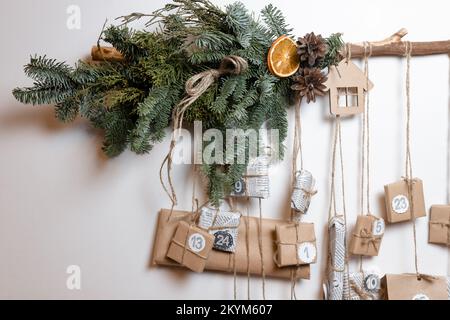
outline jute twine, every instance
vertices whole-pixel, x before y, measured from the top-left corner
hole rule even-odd
[[[450,204],[450,60],[449,58],[449,68],[448,72],[449,80],[449,88],[448,101],[448,105],[447,130],[447,187],[447,203]],[[449,57],[450,58],[450,54],[449,52]]]
[[[294,190],[295,186],[295,179],[296,173],[298,169],[298,159],[300,159],[300,169],[303,170],[303,159],[302,142],[301,117],[300,110],[302,98],[300,97],[298,104],[294,107],[295,111],[294,124],[293,154],[292,165],[292,176],[291,187],[292,185],[291,194]],[[291,272],[291,300],[296,300],[297,298],[295,289],[297,282],[295,275],[299,267],[291,267],[290,274]],[[294,220],[294,209],[291,208],[290,222]]]
[[[249,229],[250,219],[249,206],[250,202],[248,197],[247,196],[246,207],[246,213],[247,217],[246,226],[246,244],[247,264],[247,299],[251,301],[250,294],[250,246],[249,235],[250,227]]]
[[[410,128],[411,116],[410,81],[410,66],[412,47],[412,45],[408,40],[405,44],[405,53],[407,65],[406,70],[406,128],[406,144],[405,167],[405,173],[406,181],[408,185],[408,196],[410,204],[410,209],[412,220],[413,229],[414,251],[414,258],[415,268],[416,274],[418,279],[421,279],[421,275],[419,271],[418,264],[418,251],[417,244],[416,219],[414,209],[413,184],[414,186],[413,176],[411,154],[411,145]]]
[[[168,153],[161,164],[159,175],[161,184],[164,190],[170,198],[172,204],[171,209],[170,219],[173,209],[177,204],[177,198],[173,183],[171,172],[173,161],[173,153],[176,143],[179,138],[180,130],[182,127],[184,115],[185,111],[219,78],[226,75],[238,75],[246,71],[248,67],[247,61],[240,57],[231,55],[223,58],[218,69],[213,69],[207,70],[193,76],[186,82],[185,87],[186,95],[174,109],[172,115],[173,132]],[[164,183],[163,174],[164,166],[166,166],[168,184]]]
[[[342,207],[345,229],[344,247],[347,248],[347,216],[346,212],[345,191],[345,180],[342,141],[341,119],[339,115],[337,115],[335,121],[335,127],[333,140],[332,153],[331,178],[330,185],[330,194],[329,217],[330,222],[332,218],[338,216],[337,210],[336,195],[336,189],[335,191],[336,184],[335,180],[336,174],[336,163],[337,153],[339,152],[340,163],[341,179],[341,189]],[[334,270],[331,259],[331,252],[328,252],[328,265],[332,267],[334,271],[346,273],[347,287],[350,288],[349,280],[348,259],[348,253],[346,249],[345,253],[345,257],[344,270]]]
[[[366,101],[365,112],[362,113],[361,140],[361,174],[360,197],[360,210],[359,215],[363,215],[364,210],[366,210],[366,214],[371,215],[370,200],[370,101],[369,78],[369,65],[368,60],[372,54],[372,44],[369,42],[364,42],[364,72],[366,79]],[[363,256],[359,255],[359,270],[363,272]]]
[[[263,253],[262,232],[263,229],[262,226],[263,221],[262,214],[262,207],[261,198],[258,198],[259,210],[259,217],[258,232],[259,248],[261,261],[261,265],[262,285],[262,290],[263,300],[267,299],[266,298],[265,291],[265,274],[264,257]]]

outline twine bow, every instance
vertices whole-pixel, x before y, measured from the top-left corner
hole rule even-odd
[[[307,201],[311,201],[311,198],[315,195],[316,195],[318,191],[313,189],[307,189],[303,187],[301,187],[299,188],[294,186],[293,190],[301,190],[304,194],[304,200]],[[298,211],[303,214],[305,213],[299,210]]]
[[[349,280],[351,289],[362,299],[365,300],[375,300],[375,296],[371,293],[370,293],[363,289],[352,279]]]
[[[366,247],[366,252],[370,251],[369,250],[369,247],[371,244],[378,253],[380,244],[382,238],[373,236],[373,234],[365,228],[361,230],[359,234],[355,233],[354,236],[360,238],[362,241],[363,245],[367,246]]]
[[[223,58],[218,69],[209,69],[193,76],[186,81],[185,87],[186,95],[174,109],[172,114],[173,130],[172,139],[170,144],[169,151],[162,163],[160,169],[160,181],[163,188],[169,197],[172,203],[171,214],[177,203],[177,199],[171,175],[173,152],[177,141],[179,137],[179,131],[182,127],[183,120],[185,111],[221,76],[230,75],[240,75],[248,69],[248,64],[246,60],[238,56],[231,55]],[[168,187],[163,180],[163,168],[167,163],[167,173]],[[170,220],[171,215],[170,213],[169,218]]]

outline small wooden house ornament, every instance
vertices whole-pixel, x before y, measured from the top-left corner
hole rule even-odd
[[[373,82],[368,81],[363,71],[350,60],[343,59],[337,66],[331,66],[329,69],[328,79],[325,83],[329,91],[330,101],[330,112],[335,115],[346,116],[363,113],[365,108],[365,99],[364,92],[373,89]]]

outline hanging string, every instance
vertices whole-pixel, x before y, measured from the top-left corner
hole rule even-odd
[[[337,153],[339,153],[340,162],[341,180],[342,209],[345,228],[347,228],[347,218],[345,196],[345,175],[343,155],[342,138],[341,119],[339,115],[337,115],[335,121],[335,127],[333,140],[332,155],[331,177],[330,188],[330,195],[329,218],[330,221],[333,217],[338,217],[337,209],[335,183],[336,171],[336,163]],[[349,277],[349,266],[348,268],[349,261],[348,252],[349,251],[345,250],[345,254],[344,271],[346,275],[345,280],[346,278],[347,288],[350,288]],[[344,246],[347,248],[347,231],[345,230]],[[331,257],[332,256],[328,255],[328,263],[331,264]],[[348,300],[349,296],[346,297]],[[349,293],[349,290],[346,291]]]
[[[415,269],[418,280],[422,278],[419,272],[418,263],[417,236],[416,225],[415,220],[416,220],[414,212],[413,186],[414,181],[413,180],[412,168],[410,134],[411,107],[410,96],[410,65],[412,48],[412,44],[408,41],[409,42],[405,42],[405,52],[407,64],[406,69],[406,111],[407,115],[406,126],[406,150],[405,171],[406,180],[408,184],[408,194],[410,205],[410,210],[412,218],[413,229],[414,251],[414,257]]]
[[[298,158],[300,158],[300,168],[302,171],[303,167],[303,163],[302,140],[302,135],[301,118],[301,114],[300,109],[302,98],[300,98],[300,100],[295,108],[294,134],[293,153],[293,162],[292,166],[293,176],[294,176],[298,169]]]
[[[369,71],[368,60],[372,54],[372,45],[368,42],[364,42],[364,72],[366,79],[366,101],[365,112],[362,113],[361,136],[361,166],[360,205],[361,207],[359,215],[363,215],[364,210],[366,210],[366,215],[371,213],[370,206],[370,125],[369,121],[370,117]],[[359,269],[361,273],[363,270],[363,256],[359,255]],[[366,209],[364,207],[366,203]]]
[[[247,218],[246,223],[246,240],[247,268],[247,299],[250,300],[250,251],[249,232],[250,232],[249,223],[250,225],[249,203],[249,199],[247,196],[246,207],[246,214]]]
[[[248,64],[246,60],[238,56],[231,55],[223,58],[218,69],[209,69],[193,76],[186,81],[185,88],[186,96],[174,107],[172,114],[172,121],[173,131],[171,140],[169,150],[162,163],[159,172],[160,182],[164,190],[169,197],[172,204],[170,214],[168,218],[170,220],[174,208],[177,204],[177,198],[172,177],[173,153],[181,131],[185,112],[210,86],[222,76],[229,75],[238,75],[244,73],[248,68]],[[163,175],[164,166],[166,166],[167,180],[167,184],[164,182]]]
[[[303,170],[303,157],[302,138],[301,115],[301,111],[300,109],[302,98],[300,97],[298,104],[295,108],[294,127],[293,155],[292,167],[292,171],[291,180],[292,178],[291,184],[292,188],[291,193],[292,194],[295,183],[295,177],[298,170],[298,158],[300,158],[300,169]],[[290,272],[291,274],[291,300],[296,300],[296,294],[295,289],[297,280],[295,275],[299,267],[292,267]],[[291,209],[290,219],[291,223],[294,219],[295,211]]]
[[[372,55],[372,45],[369,41],[367,44],[369,49],[368,55],[365,54],[366,86],[367,90],[366,93],[366,134],[367,143],[366,158],[367,156],[366,168],[367,172],[366,173],[367,184],[366,189],[367,213],[371,215],[370,198],[370,180],[371,182],[370,175],[370,98],[369,75],[369,65],[368,60]]]
[[[258,232],[259,248],[261,261],[261,265],[262,285],[262,290],[263,300],[267,299],[266,298],[265,293],[265,272],[264,259],[263,252],[262,231],[262,220],[263,222],[262,213],[262,207],[261,198],[258,198],[259,210],[259,219]]]
[[[339,139],[338,137],[339,150],[341,170],[341,179],[342,199],[343,213],[345,228],[347,228],[347,218],[345,198],[345,184],[344,165],[343,154],[342,139],[341,120],[338,115],[336,121],[337,121],[338,133]],[[346,248],[345,252],[345,269],[347,285],[347,288],[350,288],[349,278],[349,261],[348,250]],[[345,230],[346,234],[345,239],[345,249],[347,246],[347,231]],[[350,293],[348,289],[348,294],[347,299],[349,299],[349,295]]]
[[[449,78],[449,86],[448,105],[448,109],[447,128],[448,133],[447,136],[447,204],[450,204],[450,52],[449,55],[449,70],[448,74]]]

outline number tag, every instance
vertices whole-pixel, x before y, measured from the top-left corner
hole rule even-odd
[[[385,228],[385,224],[384,220],[380,218],[374,221],[372,227],[372,234],[375,236],[380,236],[384,234]]]
[[[298,253],[298,259],[304,263],[309,264],[315,261],[316,257],[316,248],[314,244],[310,242],[304,242],[299,245],[297,255]]]
[[[206,242],[204,236],[198,233],[193,233],[189,238],[188,242],[190,249],[194,252],[200,252],[205,248]]]
[[[376,292],[380,287],[380,280],[377,274],[370,274],[366,276],[364,280],[364,286],[367,291],[372,292]]]
[[[413,300],[430,300],[430,298],[426,295],[422,293],[418,293],[420,294],[416,294],[412,299]]]
[[[233,237],[228,231],[218,231],[213,235],[215,236],[214,245],[215,248],[226,251],[230,249],[233,245],[234,244]]]
[[[409,203],[408,198],[404,195],[396,195],[398,196],[394,197],[391,204],[392,208],[393,211],[398,214],[403,214],[407,212],[409,208]]]
[[[243,195],[245,192],[245,188],[246,188],[244,180],[241,177],[241,179],[237,181],[234,185],[234,194],[239,195]]]

